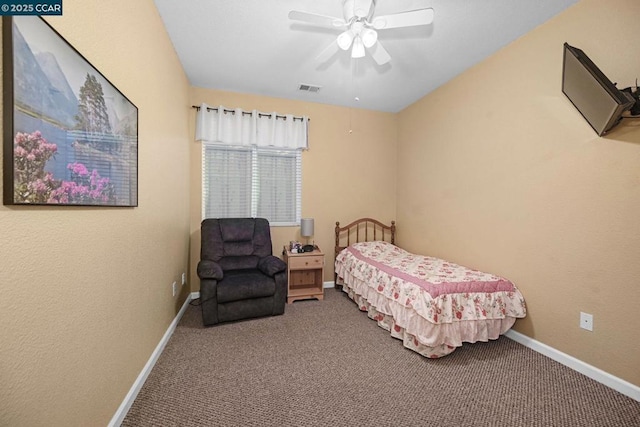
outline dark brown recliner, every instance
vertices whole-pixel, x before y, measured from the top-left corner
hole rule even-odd
[[[201,255],[197,270],[201,285],[200,294],[203,322],[205,326],[243,319],[284,314],[287,292],[287,278],[286,263],[272,254],[272,244],[269,223],[265,218],[225,218],[223,219],[204,219],[201,224]]]

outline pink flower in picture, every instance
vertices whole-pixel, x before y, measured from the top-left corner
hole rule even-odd
[[[45,171],[45,166],[50,159],[54,158],[57,152],[57,145],[44,139],[40,131],[29,133],[17,132],[14,138],[14,199],[21,202],[34,203],[53,203],[93,205],[107,203],[115,200],[115,190],[109,179],[101,177],[95,168],[91,173],[83,163],[75,162],[67,164],[67,168],[71,173],[71,180],[56,179],[51,172]]]
[[[81,163],[75,162],[76,163],[71,163],[67,165],[67,167],[72,173],[82,177],[90,175],[85,165]],[[94,171],[97,175],[97,171],[94,170]]]

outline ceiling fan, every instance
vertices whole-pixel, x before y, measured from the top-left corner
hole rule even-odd
[[[351,58],[362,58],[367,50],[378,65],[388,64],[391,58],[389,54],[379,41],[377,31],[410,26],[427,25],[433,22],[434,12],[432,8],[426,8],[379,16],[374,16],[376,0],[342,0],[344,19],[296,10],[290,11],[288,15],[289,19],[342,30],[337,39],[319,54],[317,58],[323,63],[341,49],[346,51],[351,49]]]

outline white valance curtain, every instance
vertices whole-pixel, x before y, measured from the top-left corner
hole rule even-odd
[[[297,117],[274,113],[265,113],[254,110],[248,112],[238,108],[231,109],[220,106],[214,108],[202,103],[198,111],[196,121],[196,140],[201,141],[219,143],[231,145],[252,145],[260,147],[269,147],[283,149],[308,149],[308,120],[307,116]]]

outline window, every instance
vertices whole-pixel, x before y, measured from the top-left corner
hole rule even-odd
[[[224,145],[203,143],[202,164],[202,192],[203,218],[246,217],[264,217],[273,225],[279,226],[299,224],[301,213],[301,151],[280,149]]]
[[[265,113],[256,110],[244,111],[240,108],[228,109],[223,106],[211,107],[203,103],[198,109],[196,121],[196,141],[202,142],[202,218],[249,217],[265,217],[271,225],[290,226],[299,225],[301,213],[301,151],[308,148],[308,116],[295,117],[291,114]]]

